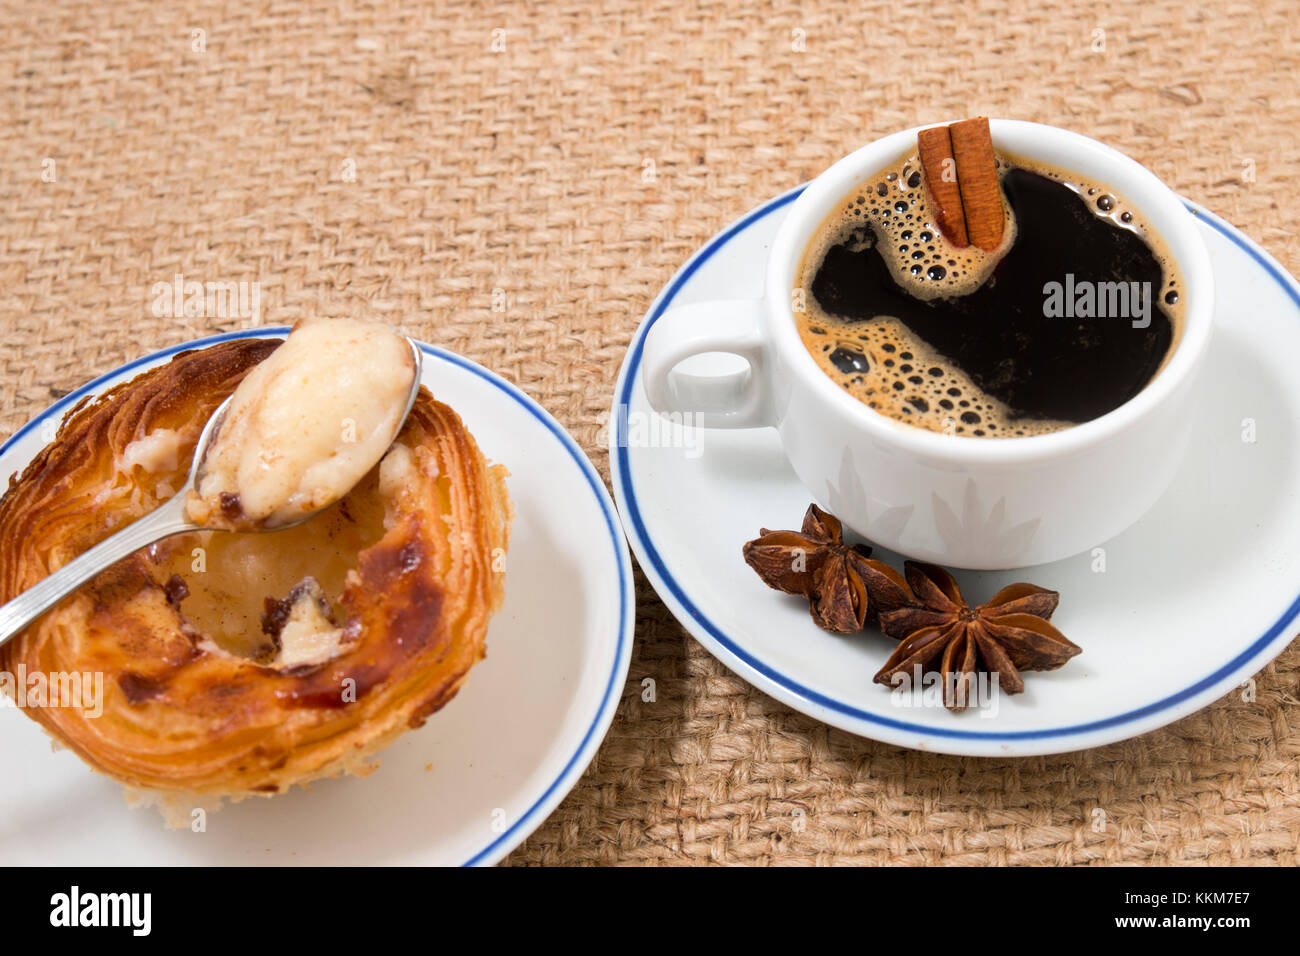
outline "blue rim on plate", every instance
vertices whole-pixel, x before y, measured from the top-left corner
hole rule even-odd
[[[583,472],[604,516],[618,568],[619,584],[619,633],[612,668],[599,707],[577,750],[541,796],[507,829],[461,865],[476,866],[494,863],[524,840],[567,793],[590,762],[614,714],[630,655],[634,624],[630,561],[616,512],[603,481],[571,435],[542,406],[516,386],[495,373],[459,355],[419,341],[422,352],[471,372],[497,388],[523,407],[558,439]],[[135,369],[179,353],[236,339],[288,335],[289,326],[271,326],[217,334],[187,342],[135,359],[68,393],[19,429],[0,446],[0,456],[49,417],[64,412],[82,398]]]
[[[631,477],[625,416],[616,415],[612,476],[630,538],[638,547],[638,560],[651,571],[657,588],[662,585],[682,609],[724,649],[749,668],[793,696],[831,712],[869,724],[936,737],[996,742],[1048,739],[1082,734],[1130,723],[1172,708],[1219,682],[1267,647],[1300,615],[1299,594],[1276,623],[1248,647],[1210,675],[1179,692],[1142,707],[1108,718],[1078,725],[1032,730],[989,732],[928,726],[886,717],[856,707],[808,688],[764,663],[731,638],[692,601],[667,568],[644,523]],[[681,268],[657,299],[633,340],[616,397],[617,405],[628,408],[639,375],[645,334],[667,309],[698,269],[739,233],[794,201],[806,189],[806,183],[761,205],[717,235]],[[1183,200],[1190,212],[1248,254],[1282,289],[1300,310],[1300,287],[1277,262],[1229,224],[1195,203]]]

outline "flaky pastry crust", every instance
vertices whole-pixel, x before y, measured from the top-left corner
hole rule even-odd
[[[456,413],[423,389],[389,456],[343,500],[297,529],[268,534],[209,532],[179,536],[135,554],[106,570],[0,650],[0,668],[11,673],[103,672],[103,712],[97,717],[68,706],[25,708],[24,712],[95,769],[145,794],[245,797],[275,794],[308,780],[371,767],[362,760],[448,703],[483,656],[489,619],[502,602],[511,509],[502,466],[489,466]],[[183,486],[195,443],[206,419],[249,370],[279,343],[243,339],[191,351],[77,406],[48,445],[0,498],[0,600],[8,601],[103,538],[152,509]],[[302,571],[323,582],[339,644],[333,658],[305,665],[276,666],[276,610]]]

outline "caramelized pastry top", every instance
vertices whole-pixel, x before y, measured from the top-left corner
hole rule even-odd
[[[208,530],[173,536],[108,568],[0,649],[0,671],[50,674],[103,673],[102,714],[73,707],[26,707],[25,713],[96,769],[148,793],[237,795],[272,794],[317,777],[368,770],[363,759],[450,701],[484,652],[488,621],[503,599],[510,512],[503,467],[487,463],[457,413],[423,389],[389,452],[339,501],[295,527],[268,534]],[[7,601],[113,532],[156,507],[182,487],[202,424],[250,371],[277,354],[276,342],[244,340],[186,352],[70,412],[56,437],[10,485],[0,502],[0,601]]]
[[[345,319],[316,319],[297,322],[286,341],[247,375],[236,390],[201,467],[197,490],[187,501],[187,514],[196,524],[217,528],[270,528],[293,523],[341,498],[378,462],[391,443],[406,407],[415,367],[408,341],[382,324]]]

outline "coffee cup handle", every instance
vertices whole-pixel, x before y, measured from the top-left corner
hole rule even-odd
[[[773,425],[768,344],[763,332],[764,300],[727,300],[691,304],[672,308],[659,317],[650,328],[643,344],[642,379],[650,405],[662,415],[690,415],[694,425],[721,428],[746,428]],[[695,355],[722,352],[736,355],[748,362],[748,369],[724,375],[698,376],[674,372],[681,363]]]

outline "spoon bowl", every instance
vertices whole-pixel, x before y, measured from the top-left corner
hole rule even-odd
[[[189,518],[186,507],[189,491],[196,490],[204,461],[218,432],[233,395],[220,404],[209,417],[200,434],[186,481],[183,487],[157,508],[113,534],[10,601],[0,607],[0,647],[19,634],[33,621],[83,584],[119,560],[158,541],[176,534],[202,530],[232,530],[197,524]],[[421,382],[422,352],[416,343],[408,338],[414,364],[414,372],[405,407],[385,447],[389,446],[401,430],[418,396]],[[271,533],[297,526],[334,504],[337,497],[316,509],[274,526],[259,524],[238,530]]]

